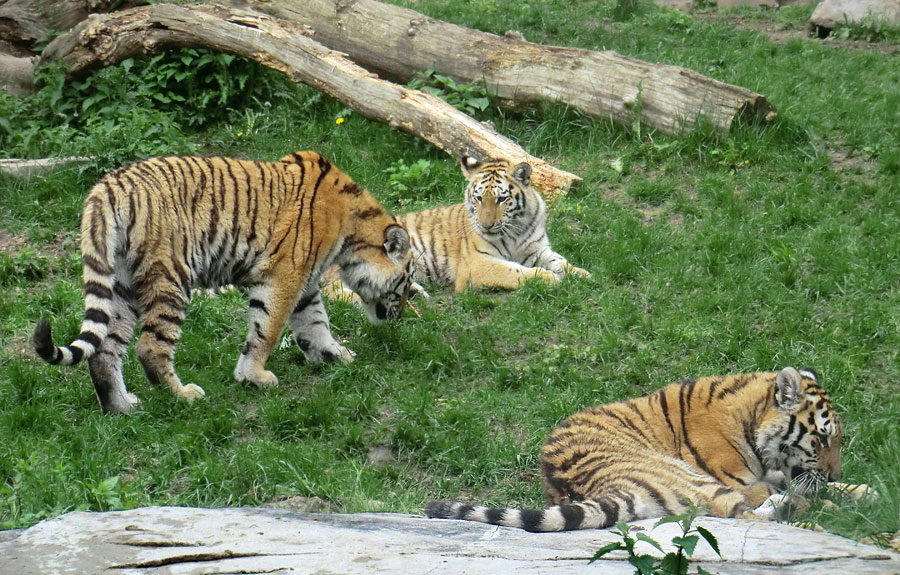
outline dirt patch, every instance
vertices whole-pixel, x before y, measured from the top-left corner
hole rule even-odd
[[[0,230],[0,254],[15,255],[27,244],[26,238],[22,235],[13,235],[8,233],[3,230]]]
[[[603,192],[604,200],[617,203],[635,210],[641,215],[645,223],[649,223],[662,217],[665,213],[666,209],[665,205],[657,205],[643,204],[630,199],[620,191],[616,189],[608,189]],[[683,216],[680,214],[667,214],[665,217],[667,222],[676,225],[683,223]]]
[[[61,231],[56,233],[50,243],[40,246],[39,251],[53,257],[58,258],[66,257],[78,249],[79,243],[79,238],[78,234],[73,236],[66,232]],[[25,235],[19,234],[12,234],[4,230],[0,229],[0,254],[6,254],[12,256],[19,254],[24,248],[33,247]]]

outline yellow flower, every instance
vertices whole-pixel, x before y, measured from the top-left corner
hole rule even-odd
[[[339,117],[335,120],[336,124],[340,125],[340,124],[344,123],[344,119],[343,117]]]
[[[243,134],[243,132],[238,132],[237,135],[239,137],[241,137]]]

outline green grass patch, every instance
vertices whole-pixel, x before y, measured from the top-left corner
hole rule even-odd
[[[518,113],[483,106],[480,91],[461,91],[463,101],[532,153],[583,176],[585,180],[552,206],[549,227],[554,247],[593,277],[567,279],[554,288],[532,282],[516,292],[480,291],[456,295],[440,289],[394,326],[371,326],[352,305],[329,305],[334,334],[358,354],[353,365],[308,365],[291,345],[276,349],[268,363],[282,385],[264,391],[236,383],[231,375],[246,329],[246,296],[238,292],[192,301],[175,361],[183,381],[202,385],[208,397],[190,406],[146,382],[132,352],[125,362],[125,379],[143,403],[130,418],[101,415],[86,368],[59,369],[22,355],[37,318],[49,316],[59,341],[76,336],[83,308],[77,238],[81,204],[89,187],[110,167],[151,154],[198,152],[273,160],[299,148],[321,151],[395,211],[461,202],[464,181],[453,159],[417,140],[365,119],[308,88],[296,87],[246,62],[184,53],[118,66],[71,85],[52,75],[40,96],[22,101],[0,93],[0,153],[4,156],[95,154],[97,162],[25,182],[0,176],[0,238],[16,248],[0,252],[0,527],[20,527],[74,509],[117,509],[145,505],[256,506],[284,495],[319,496],[344,511],[385,510],[418,513],[428,498],[459,497],[502,505],[541,506],[537,454],[547,434],[561,419],[585,406],[644,394],[684,377],[795,366],[815,366],[845,423],[844,481],[874,485],[882,496],[874,502],[835,501],[837,508],[817,504],[809,517],[831,530],[855,538],[898,529],[900,382],[900,152],[896,151],[900,74],[892,56],[797,38],[781,43],[718,18],[701,18],[642,4],[616,14],[627,2],[420,2],[414,8],[436,17],[500,34],[515,28],[532,41],[622,52],[633,57],[679,65],[764,93],[779,111],[778,120],[765,126],[740,126],[725,140],[701,130],[673,138],[614,126],[550,104]],[[754,12],[785,29],[802,29],[806,11]],[[388,446],[394,459],[377,465],[367,461],[371,448]],[[432,78],[440,92],[454,91],[448,81]]]

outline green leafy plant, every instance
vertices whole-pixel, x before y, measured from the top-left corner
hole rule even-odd
[[[433,162],[423,158],[411,164],[407,165],[403,159],[397,160],[382,171],[388,175],[388,185],[398,203],[403,206],[410,202],[415,196],[420,196],[425,192],[433,191],[440,183],[434,176],[433,172],[435,166]]]
[[[408,84],[409,88],[425,91],[442,99],[452,106],[465,113],[473,116],[488,109],[490,102],[486,88],[475,84],[459,83],[449,77],[435,73],[433,65],[426,70],[417,74]]]
[[[0,285],[11,285],[23,280],[34,281],[42,279],[51,268],[50,259],[45,255],[29,247],[24,247],[16,255],[0,254]]]
[[[664,554],[664,549],[657,541],[646,534],[638,531],[632,536],[632,527],[623,522],[618,522],[614,532],[622,537],[623,541],[607,544],[596,551],[588,563],[592,563],[610,552],[622,550],[628,552],[628,562],[634,566],[636,575],[687,575],[691,558],[701,537],[705,540],[716,553],[721,557],[716,537],[707,529],[693,523],[699,511],[690,501],[690,509],[687,513],[665,517],[655,523],[653,529],[666,523],[679,523],[683,534],[672,538],[672,543],[676,550],[666,553],[661,559],[649,554],[640,554],[635,552],[635,546],[638,541],[646,542]],[[698,566],[696,573],[700,575],[708,575],[708,571]]]

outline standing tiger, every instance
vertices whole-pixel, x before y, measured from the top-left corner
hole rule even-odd
[[[761,372],[686,380],[665,387],[645,397],[588,408],[567,418],[551,433],[541,451],[543,492],[549,508],[541,510],[496,509],[442,501],[429,502],[425,512],[429,517],[463,519],[541,532],[607,527],[619,522],[687,512],[685,497],[719,517],[771,517],[774,509],[789,499],[779,492],[791,484],[797,492],[819,487],[841,475],[841,424],[814,372],[787,367],[778,372]]]
[[[233,375],[262,387],[277,384],[277,377],[264,366],[286,323],[308,361],[351,360],[354,354],[333,339],[319,289],[319,275],[335,264],[343,281],[360,296],[371,322],[397,318],[404,312],[413,268],[408,233],[368,192],[317,153],[307,151],[292,154],[276,162],[258,162],[218,157],[161,157],[144,160],[111,172],[90,190],[82,211],[81,238],[85,307],[80,336],[67,347],[56,347],[52,342],[49,320],[40,319],[32,338],[37,352],[46,362],[70,365],[86,358],[98,398],[105,411],[128,413],[138,399],[126,391],[121,364],[138,316],[143,324],[135,351],[150,382],[165,382],[177,396],[189,400],[204,396],[204,390],[193,384],[183,385],[174,370],[173,360],[192,286],[211,287],[232,283],[249,287],[249,329]]]
[[[572,273],[589,277],[589,272],[570,264],[564,257],[552,250],[546,231],[547,208],[543,197],[531,184],[531,165],[523,162],[514,166],[505,159],[491,159],[483,162],[466,155],[460,163],[467,180],[464,203],[398,215],[398,221],[409,231],[416,264],[416,278],[451,286],[462,292],[467,286],[515,289],[528,278],[535,277],[550,283],[558,283],[563,274]],[[325,294],[342,299],[356,299],[329,275]]]

